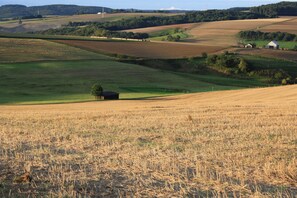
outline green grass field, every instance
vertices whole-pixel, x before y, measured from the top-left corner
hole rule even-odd
[[[180,36],[181,41],[182,40],[188,38],[189,36],[186,32],[180,29],[175,28],[169,29],[168,29],[154,32],[149,34],[151,40],[160,41],[165,41],[167,37],[168,36],[170,35],[174,37],[179,36]]]
[[[241,56],[246,60],[247,60],[250,65],[251,66],[257,70],[266,69],[281,69],[285,71],[289,74],[293,76],[297,76],[297,65],[295,62],[284,60],[269,58],[262,57],[256,56],[246,55]]]
[[[137,65],[122,63],[111,60],[82,60],[78,61],[57,61],[35,62],[22,63],[0,64],[0,103],[19,104],[52,103],[68,102],[89,101],[94,99],[89,93],[91,85],[96,82],[100,82],[106,90],[111,90],[120,92],[122,99],[151,97],[194,92],[203,92],[208,91],[236,89],[247,87],[265,86],[256,80],[250,80],[232,79],[215,75],[199,75],[165,71],[145,67]]]
[[[280,46],[280,48],[294,49],[294,48],[297,44],[297,42],[291,41],[278,41],[278,42]],[[245,43],[255,43],[257,47],[263,47],[267,45],[270,41],[264,40],[246,40]]]

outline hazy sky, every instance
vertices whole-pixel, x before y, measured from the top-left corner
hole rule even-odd
[[[21,4],[29,6],[37,5],[60,4],[68,4],[85,5],[89,5],[104,6],[114,8],[127,8],[148,9],[171,9],[175,8],[180,9],[190,9],[190,10],[223,8],[238,7],[253,6],[271,3],[280,2],[276,0],[0,0],[0,5],[9,4]]]

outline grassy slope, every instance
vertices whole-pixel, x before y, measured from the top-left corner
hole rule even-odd
[[[175,32],[176,28],[172,28],[172,29],[163,30],[151,33],[150,35],[149,33],[151,41],[152,40],[161,41],[162,41],[166,40],[168,35],[170,35],[174,37],[179,36],[180,36],[181,40],[188,38],[189,36],[185,31],[181,30],[180,29],[177,33],[176,30]]]
[[[289,61],[277,59],[261,57],[258,56],[244,55],[242,57],[247,60],[250,65],[257,70],[264,69],[281,69],[285,71],[291,75],[296,76],[297,76],[297,66],[296,62]]]
[[[1,96],[0,103],[49,103],[64,102],[85,101],[94,99],[89,94],[91,85],[95,82],[101,82],[105,89],[119,91],[121,94],[121,98],[135,98],[192,92],[198,92],[215,90],[236,89],[244,87],[259,86],[264,85],[256,81],[232,79],[215,75],[198,75],[164,71],[131,64],[120,63],[112,60],[84,60],[79,61],[60,61],[44,62],[24,63],[0,64],[0,94]]]

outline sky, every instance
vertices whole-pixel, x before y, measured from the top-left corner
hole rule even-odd
[[[11,4],[20,4],[30,6],[42,5],[57,4],[65,4],[86,5],[103,6],[113,8],[124,8],[147,9],[175,9],[196,10],[217,9],[221,9],[233,7],[245,7],[261,5],[266,4],[280,2],[276,0],[0,0],[0,5]],[[296,2],[297,0],[291,0]]]

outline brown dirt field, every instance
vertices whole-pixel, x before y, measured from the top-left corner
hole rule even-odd
[[[123,31],[138,33],[150,33],[164,30],[177,28],[184,29],[192,29],[195,25],[196,27],[196,23],[188,23],[190,24],[185,24],[169,25],[153,27],[143,28],[133,29],[125,30]]]
[[[193,94],[144,100],[109,101],[73,104],[20,106],[0,106],[0,174],[1,194],[5,197],[74,197],[292,197],[296,197],[297,190],[297,85],[270,88],[265,88]],[[24,174],[24,169],[28,170],[32,180],[31,184],[13,182]]]
[[[278,31],[282,32],[286,32],[294,34],[297,34],[297,18],[295,17],[287,21],[282,22],[275,24],[266,26],[262,28],[260,28],[261,31],[268,32],[278,32]]]
[[[189,34],[193,36],[190,41],[198,44],[207,45],[228,46],[232,46],[237,45],[237,41],[236,36],[240,31],[245,30],[256,29],[262,26],[288,20],[288,18],[279,18],[275,19],[263,19],[243,20],[223,21],[204,23],[199,24],[195,27],[190,30]]]
[[[219,51],[223,49],[222,47],[212,46],[195,45],[182,43],[178,43],[146,42],[106,42],[86,41],[82,41],[58,40],[56,42],[65,44],[93,51],[111,54],[121,54],[138,57],[151,58],[180,58],[187,57],[200,56],[202,52],[213,53]]]
[[[101,15],[93,14],[80,15],[66,16],[48,16],[50,17],[39,20],[41,19],[35,20],[37,19],[31,20],[33,19],[23,20],[23,24],[19,25],[18,21],[14,20],[10,21],[0,22],[0,31],[11,32],[15,32],[13,33],[20,32],[41,31],[53,28],[58,28],[72,21],[73,22],[78,22],[91,21],[95,22],[112,21],[119,20],[123,18],[127,18],[139,16],[161,16],[165,15],[168,16],[175,15],[177,14],[173,14],[151,13],[117,13],[115,14],[106,14],[104,18],[103,19]]]
[[[241,54],[256,55],[273,58],[283,59],[286,60],[297,61],[297,52],[295,51],[288,51],[278,50],[260,49],[235,49],[234,51]]]

